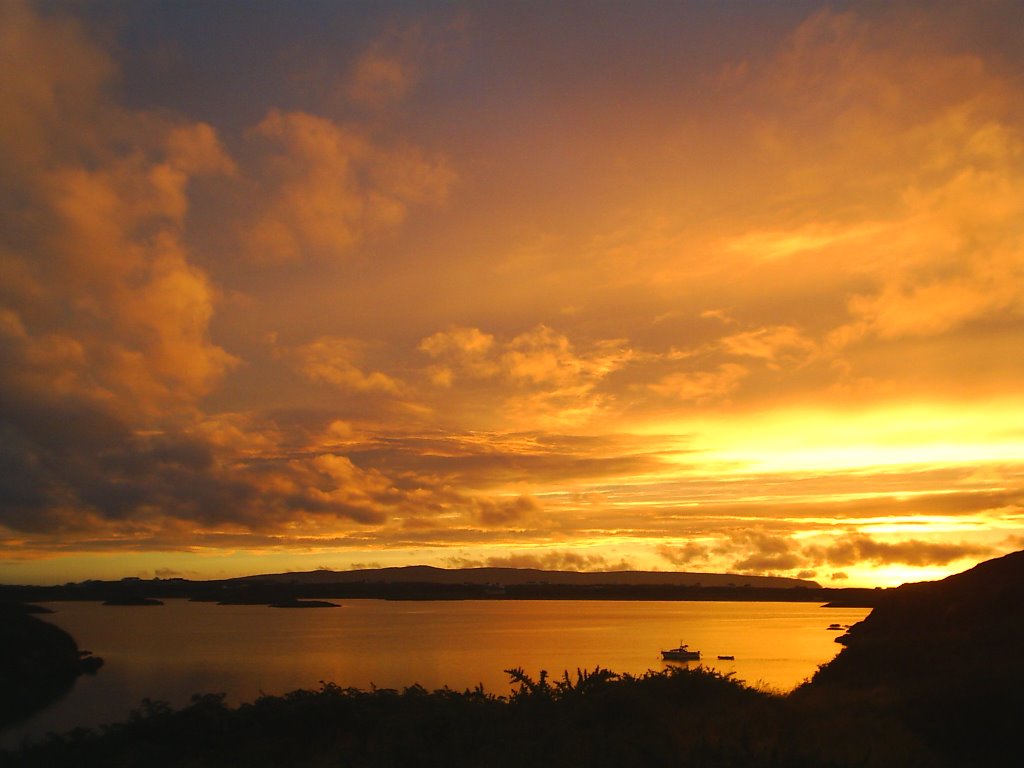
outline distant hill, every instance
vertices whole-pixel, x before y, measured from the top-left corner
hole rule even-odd
[[[604,585],[665,585],[682,586],[778,588],[820,588],[819,584],[810,580],[782,577],[667,571],[620,571],[598,572],[555,571],[525,568],[476,568],[446,569],[423,565],[339,571],[323,569],[314,571],[256,575],[232,579],[227,582],[252,582],[292,584],[411,583],[442,584],[468,584],[504,586],[534,584],[589,586]]]
[[[313,599],[462,600],[466,599],[513,600],[641,600],[818,602],[844,606],[874,606],[883,590],[822,588],[813,581],[780,577],[661,571],[576,572],[510,568],[446,569],[420,565],[416,566],[341,571],[323,570],[254,575],[222,580],[194,581],[181,578],[157,579],[126,578],[116,581],[89,581],[54,586],[0,585],[0,601],[29,602],[64,600],[97,600],[110,605],[158,605],[161,600],[181,598],[230,604],[277,604]]]

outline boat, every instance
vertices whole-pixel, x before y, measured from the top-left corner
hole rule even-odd
[[[718,660],[735,660],[735,656],[733,655],[718,655]]]
[[[673,649],[661,651],[663,660],[676,661],[682,661],[699,660],[701,656],[700,652],[689,650],[686,644],[681,643],[678,647]]]

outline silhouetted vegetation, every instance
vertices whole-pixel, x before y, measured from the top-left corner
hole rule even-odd
[[[160,702],[145,701],[126,723],[54,736],[17,754],[0,755],[0,763],[23,766],[497,766],[689,766],[939,768],[1016,764],[1020,714],[1024,709],[1024,551],[932,584],[908,585],[888,592],[886,601],[842,639],[846,649],[789,696],[751,688],[730,676],[700,668],[671,668],[638,676],[622,675],[601,668],[552,679],[543,671],[535,678],[522,669],[507,670],[514,686],[510,696],[498,696],[483,690],[356,690],[325,683],[319,689],[265,697],[231,709],[220,695],[197,696],[179,712]]]
[[[221,696],[196,696],[191,705],[177,712],[158,702],[146,702],[128,721],[96,732],[83,730],[50,739],[16,756],[18,766],[106,766],[110,765],[189,766],[249,765],[253,766],[372,765],[377,766],[444,765],[612,765],[667,764],[711,754],[748,758],[759,753],[767,725],[763,717],[777,697],[748,688],[713,671],[672,669],[639,677],[619,676],[601,669],[551,682],[543,672],[536,682],[521,670],[509,671],[519,685],[512,695],[501,698],[478,689],[459,692],[446,689],[429,692],[415,685],[402,691],[344,689],[326,683],[317,691],[298,691],[279,697],[267,696],[234,709],[225,706]]]
[[[128,721],[96,731],[81,730],[53,737],[8,758],[8,764],[23,766],[310,766],[333,765],[378,766],[765,766],[951,766],[934,746],[872,697],[789,697],[748,687],[726,675],[706,669],[670,668],[640,676],[618,675],[602,668],[552,680],[543,672],[535,680],[520,669],[508,670],[517,687],[504,698],[478,689],[459,692],[447,689],[429,692],[420,687],[364,691],[323,684],[319,690],[264,697],[233,709],[225,705],[221,695],[196,696],[190,705],[176,712],[161,702],[145,701]]]

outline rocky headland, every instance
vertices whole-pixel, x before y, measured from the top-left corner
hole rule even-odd
[[[0,729],[27,717],[63,695],[69,690],[80,675],[95,672],[103,663],[101,659],[79,649],[74,639],[65,631],[36,617],[33,613],[48,612],[35,610],[33,605],[0,605]]]
[[[820,669],[810,683],[793,696],[878,708],[905,726],[912,738],[952,765],[1002,765],[1007,756],[1019,751],[1019,730],[1024,711],[1024,552],[1015,552],[939,581],[907,584],[888,591],[869,616],[836,640],[845,647],[835,659]]]

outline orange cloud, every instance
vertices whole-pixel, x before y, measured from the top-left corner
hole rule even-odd
[[[415,80],[415,75],[408,62],[397,55],[390,55],[381,51],[370,51],[362,56],[357,62],[352,74],[348,91],[350,98],[358,102],[376,105],[400,99],[410,88]]]
[[[32,211],[29,217],[16,206],[2,211],[9,236],[0,255],[3,272],[14,278],[5,292],[6,315],[17,328],[21,382],[49,382],[65,395],[154,417],[163,408],[189,406],[211,390],[237,360],[210,340],[209,327],[217,294],[206,274],[192,264],[181,232],[188,209],[188,185],[206,176],[233,172],[234,167],[210,126],[127,112],[107,101],[104,87],[114,71],[107,57],[89,44],[73,22],[35,16],[16,2],[4,7],[19,41],[10,49],[31,76],[19,79],[23,100],[11,108],[12,132],[4,133],[0,151],[6,157],[33,157],[34,163],[16,162],[7,181],[19,186]]]
[[[528,517],[539,511],[541,507],[537,500],[529,496],[519,496],[512,499],[499,499],[479,498],[474,500],[475,515],[484,526],[507,526],[521,524]]]
[[[357,340],[330,336],[323,336],[313,341],[284,352],[284,356],[290,358],[304,375],[314,381],[321,381],[346,390],[365,392],[376,391],[391,394],[398,394],[402,387],[401,383],[381,372],[364,373],[357,365],[364,345]]]
[[[445,364],[431,368],[430,375],[435,384],[450,386],[453,382],[456,369],[460,374],[476,378],[487,378],[498,373],[498,364],[490,354],[495,342],[494,337],[475,328],[460,327],[456,326],[446,331],[438,332],[422,340],[419,345],[419,349],[436,359],[444,360]]]
[[[109,115],[104,115],[99,107],[103,99],[102,91],[114,74],[115,66],[111,58],[91,41],[80,24],[66,17],[48,17],[35,13],[30,3],[13,0],[0,7],[0,50],[4,51],[5,66],[0,74],[0,109],[5,117],[0,123],[0,162],[7,178],[13,173],[29,173],[47,166],[55,160],[66,161],[75,154],[69,144],[87,148],[102,135],[102,129],[109,125]]]
[[[283,112],[273,108],[252,132],[252,137],[266,153],[259,179],[263,200],[253,221],[247,223],[243,237],[255,258],[276,262],[291,261],[312,257],[339,258],[368,236],[393,228],[403,221],[412,205],[436,205],[443,202],[456,176],[445,159],[430,158],[413,145],[379,145],[358,127],[339,125],[325,118],[301,112]]]
[[[391,23],[383,34],[371,41],[356,59],[346,77],[345,95],[351,100],[363,106],[379,109],[400,101],[421,81],[426,73],[439,67],[450,55],[453,45],[457,43],[465,28],[465,17],[457,15],[452,19],[431,19],[424,17],[409,23]]]
[[[450,387],[460,380],[499,380],[501,385],[483,393],[491,400],[499,392],[503,402],[504,426],[544,422],[547,426],[585,423],[603,409],[609,398],[596,391],[610,375],[628,365],[633,353],[622,340],[602,340],[578,351],[569,338],[543,324],[502,342],[478,329],[458,327],[434,334],[422,340],[418,348],[439,362],[427,369],[427,375],[435,385]]]
[[[775,367],[784,361],[804,362],[816,353],[817,345],[798,329],[791,326],[775,326],[737,334],[723,338],[720,343],[724,352],[735,356],[762,359]]]
[[[649,385],[649,389],[659,396],[678,399],[684,401],[699,403],[721,400],[728,397],[740,387],[742,381],[749,373],[747,367],[734,363],[723,363],[712,371],[681,372],[670,374]]]

